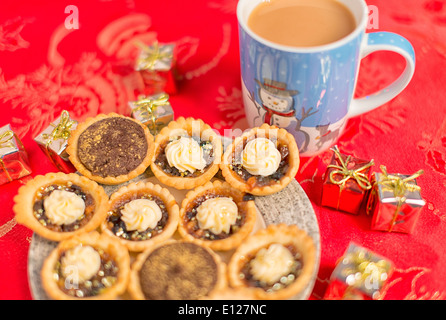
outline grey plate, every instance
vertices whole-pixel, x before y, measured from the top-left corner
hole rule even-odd
[[[311,295],[319,268],[320,258],[320,236],[318,222],[311,203],[304,191],[296,180],[293,180],[285,189],[273,195],[255,198],[255,203],[257,207],[259,215],[264,219],[255,227],[261,228],[267,225],[280,223],[293,224],[306,231],[313,239],[317,250],[316,261],[316,267],[313,273],[312,279],[304,291],[293,298],[301,300],[306,299]],[[28,256],[28,274],[31,293],[34,299],[39,300],[44,300],[49,299],[41,284],[40,272],[44,261],[51,251],[56,247],[58,243],[43,238],[36,234],[33,234]],[[159,183],[150,173],[146,173],[132,180],[128,183],[140,180],[147,180],[155,183]],[[181,191],[166,187],[172,192],[180,205],[187,191]],[[104,186],[106,193],[110,195],[123,185],[116,186]]]

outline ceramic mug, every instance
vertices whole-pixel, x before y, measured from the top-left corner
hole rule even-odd
[[[264,0],[239,0],[237,8],[237,17],[239,25],[239,35],[243,100],[248,124],[253,127],[266,123],[287,129],[295,138],[302,156],[312,156],[324,151],[333,145],[342,132],[348,119],[372,110],[384,104],[399,94],[410,82],[415,70],[415,53],[410,42],[398,34],[387,32],[366,33],[368,18],[368,9],[364,0],[338,0],[350,10],[356,21],[356,29],[347,36],[337,41],[324,45],[312,47],[291,47],[274,43],[262,38],[249,29],[247,23],[248,18],[253,9]],[[373,52],[382,50],[396,52],[405,58],[406,66],[401,75],[392,83],[384,89],[362,98],[353,98],[361,59]]]

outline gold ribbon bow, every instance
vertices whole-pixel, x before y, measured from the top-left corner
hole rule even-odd
[[[336,145],[331,149],[335,154],[338,159],[339,159],[340,165],[329,165],[328,168],[332,168],[337,169],[330,172],[329,178],[331,183],[342,186],[340,188],[344,188],[347,181],[351,179],[355,180],[361,189],[368,190],[372,187],[371,183],[367,175],[363,171],[368,168],[374,165],[374,161],[372,160],[368,163],[356,169],[348,169],[348,164],[351,158],[350,154],[345,161],[344,161],[340,152]],[[343,178],[340,180],[335,180],[335,175],[341,175]]]
[[[156,131],[156,121],[155,112],[158,107],[161,106],[169,105],[169,95],[165,94],[162,94],[155,98],[143,98],[139,99],[133,104],[136,106],[133,110],[133,112],[140,112],[140,116],[147,119],[151,122],[151,130],[154,134]]]
[[[0,149],[5,148],[14,148],[14,144],[10,141],[14,138],[14,134],[12,130],[6,130],[5,132],[0,135]],[[9,173],[7,168],[4,163],[4,162],[1,156],[0,159],[0,164],[6,175],[9,181],[13,180]]]
[[[346,283],[351,287],[358,288],[362,287],[372,294],[372,298],[376,299],[380,288],[384,282],[388,279],[390,267],[390,263],[382,258],[376,262],[371,260],[371,254],[362,250],[357,250],[349,253],[342,259],[350,266],[343,269],[343,274],[346,278]]]
[[[148,46],[138,42],[136,45],[140,47],[145,54],[140,56],[137,60],[137,65],[140,70],[153,70],[154,67],[157,61],[167,59],[172,59],[173,56],[171,52],[162,52],[159,45],[156,40],[152,45],[153,46]]]
[[[388,230],[390,233],[392,230],[394,225],[395,225],[398,214],[402,206],[406,201],[406,192],[412,192],[419,191],[422,189],[417,185],[412,182],[424,173],[424,171],[420,170],[408,177],[404,178],[396,175],[389,175],[385,166],[381,165],[380,168],[382,172],[382,177],[378,183],[383,186],[386,190],[392,191],[395,197],[398,202],[393,218]]]
[[[66,140],[70,137],[71,133],[71,127],[77,122],[75,121],[70,119],[70,117],[68,111],[64,110],[63,110],[61,114],[61,118],[59,124],[55,126],[52,122],[50,125],[54,127],[54,128],[50,134],[43,134],[42,137],[47,140],[46,144],[46,148],[55,140],[61,139]]]
[[[12,130],[8,130],[6,131],[0,135],[0,149],[3,148],[8,148],[6,147],[12,148],[14,147],[13,143],[11,141],[14,136],[14,134]]]

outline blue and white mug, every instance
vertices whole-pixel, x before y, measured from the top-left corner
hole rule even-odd
[[[415,71],[415,53],[410,42],[398,34],[387,32],[366,33],[368,18],[368,8],[364,0],[340,0],[353,14],[357,26],[354,31],[344,38],[326,45],[311,47],[293,47],[277,44],[262,38],[249,29],[247,23],[249,15],[258,4],[266,0],[238,0],[237,15],[239,27],[240,54],[243,100],[248,124],[253,127],[266,123],[287,129],[295,138],[302,157],[312,156],[324,151],[334,144],[342,132],[348,119],[372,110],[384,104],[395,97],[408,85]],[[405,58],[406,66],[403,72],[394,82],[382,90],[362,98],[353,98],[361,59],[373,52],[382,50],[396,52]]]

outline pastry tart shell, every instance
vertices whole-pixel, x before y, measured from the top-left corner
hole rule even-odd
[[[154,139],[148,128],[142,124],[142,123],[135,119],[115,113],[111,113],[107,114],[100,114],[95,117],[88,118],[83,122],[79,124],[75,130],[71,133],[66,150],[69,155],[69,160],[78,171],[81,174],[101,184],[108,185],[116,185],[130,180],[141,174],[150,166],[154,150]],[[134,169],[126,174],[122,174],[117,176],[109,176],[103,177],[92,172],[81,162],[78,153],[78,145],[81,134],[91,126],[97,122],[111,117],[118,117],[132,121],[142,128],[147,142],[147,152],[139,165]]]
[[[295,177],[299,168],[300,161],[298,148],[294,138],[291,134],[284,129],[269,125],[265,123],[259,127],[256,127],[244,133],[239,137],[235,138],[233,142],[229,145],[224,153],[220,166],[222,174],[227,182],[235,188],[248,193],[259,196],[268,195],[275,193],[285,188]],[[287,145],[289,151],[288,160],[288,169],[284,175],[280,179],[277,183],[261,186],[252,186],[235,172],[230,167],[238,145],[244,142],[244,140],[254,136],[258,136],[269,138],[273,133],[279,144]]]
[[[300,229],[295,225],[278,224],[276,225],[270,225],[266,228],[260,230],[245,240],[236,250],[232,256],[228,264],[228,275],[229,285],[233,288],[249,288],[258,299],[266,300],[289,299],[303,291],[311,280],[316,262],[316,250],[312,238],[304,231]],[[285,287],[273,292],[268,292],[258,287],[250,287],[245,281],[240,278],[240,272],[244,265],[250,261],[248,257],[250,256],[254,257],[257,251],[268,246],[273,243],[277,243],[286,246],[290,245],[294,246],[301,255],[303,264],[300,274],[292,283]]]
[[[167,189],[160,186],[160,185],[149,182],[139,181],[141,182],[131,183],[122,187],[112,194],[108,203],[108,211],[114,209],[116,203],[121,200],[130,197],[136,193],[141,193],[148,194],[159,197],[163,202],[168,213],[168,219],[161,232],[152,238],[145,240],[129,240],[116,236],[108,226],[107,219],[104,220],[101,226],[101,231],[115,238],[130,251],[143,251],[152,246],[171,238],[177,229],[179,218],[179,208],[175,199],[171,193]]]
[[[55,241],[60,241],[68,238],[80,233],[91,231],[99,227],[102,222],[105,218],[107,213],[107,207],[108,197],[103,188],[95,182],[87,178],[74,173],[67,174],[59,172],[57,173],[49,173],[45,175],[38,175],[28,182],[18,190],[18,194],[14,198],[15,205],[12,207],[15,214],[15,218],[17,222],[29,228],[44,238]],[[64,184],[69,182],[82,188],[82,190],[87,192],[93,197],[95,204],[95,210],[89,221],[78,229],[74,231],[61,231],[51,230],[38,221],[33,212],[36,195],[41,189],[53,184]]]
[[[116,299],[126,291],[130,273],[130,257],[128,251],[116,240],[104,234],[94,231],[92,232],[79,234],[63,241],[61,241],[45,260],[41,271],[42,285],[44,289],[51,298],[57,300],[107,300]],[[61,255],[65,251],[75,247],[80,244],[92,246],[96,249],[102,249],[114,260],[118,267],[118,273],[116,281],[113,285],[109,287],[101,294],[91,297],[80,298],[68,295],[60,289],[54,278],[55,266]]]
[[[130,278],[128,287],[128,291],[132,299],[139,300],[144,300],[146,299],[140,285],[140,271],[143,265],[149,256],[157,249],[171,244],[182,243],[190,243],[189,241],[181,240],[176,240],[172,239],[156,245],[139,254],[134,262],[131,267]],[[212,258],[215,263],[217,267],[216,274],[217,278],[216,282],[214,286],[206,296],[200,297],[200,299],[205,299],[217,291],[224,290],[227,286],[227,273],[226,264],[221,260],[220,256],[213,251],[206,247],[200,246],[202,248],[207,251]]]
[[[155,138],[155,146],[154,157],[151,166],[152,173],[164,184],[179,189],[191,189],[204,184],[212,179],[217,172],[218,172],[222,154],[222,142],[220,138],[209,125],[205,124],[201,119],[179,117],[176,121],[172,121],[157,134]],[[208,140],[212,143],[214,160],[205,170],[203,173],[196,177],[189,177],[173,176],[166,173],[154,162],[161,150],[161,147],[169,141],[170,134],[173,130],[182,129],[186,130],[190,136],[191,136],[198,123],[200,131],[200,138]]]
[[[236,247],[253,231],[257,216],[257,210],[253,200],[245,201],[243,200],[245,194],[234,188],[226,182],[215,180],[188,192],[181,205],[179,222],[178,227],[178,232],[185,240],[193,242],[209,248],[216,251],[225,251],[230,250]],[[212,239],[204,239],[196,237],[189,232],[187,225],[190,220],[187,218],[187,213],[193,204],[194,200],[198,197],[207,194],[214,194],[232,198],[237,205],[238,209],[242,209],[245,215],[243,223],[238,230],[227,238],[211,240]]]

